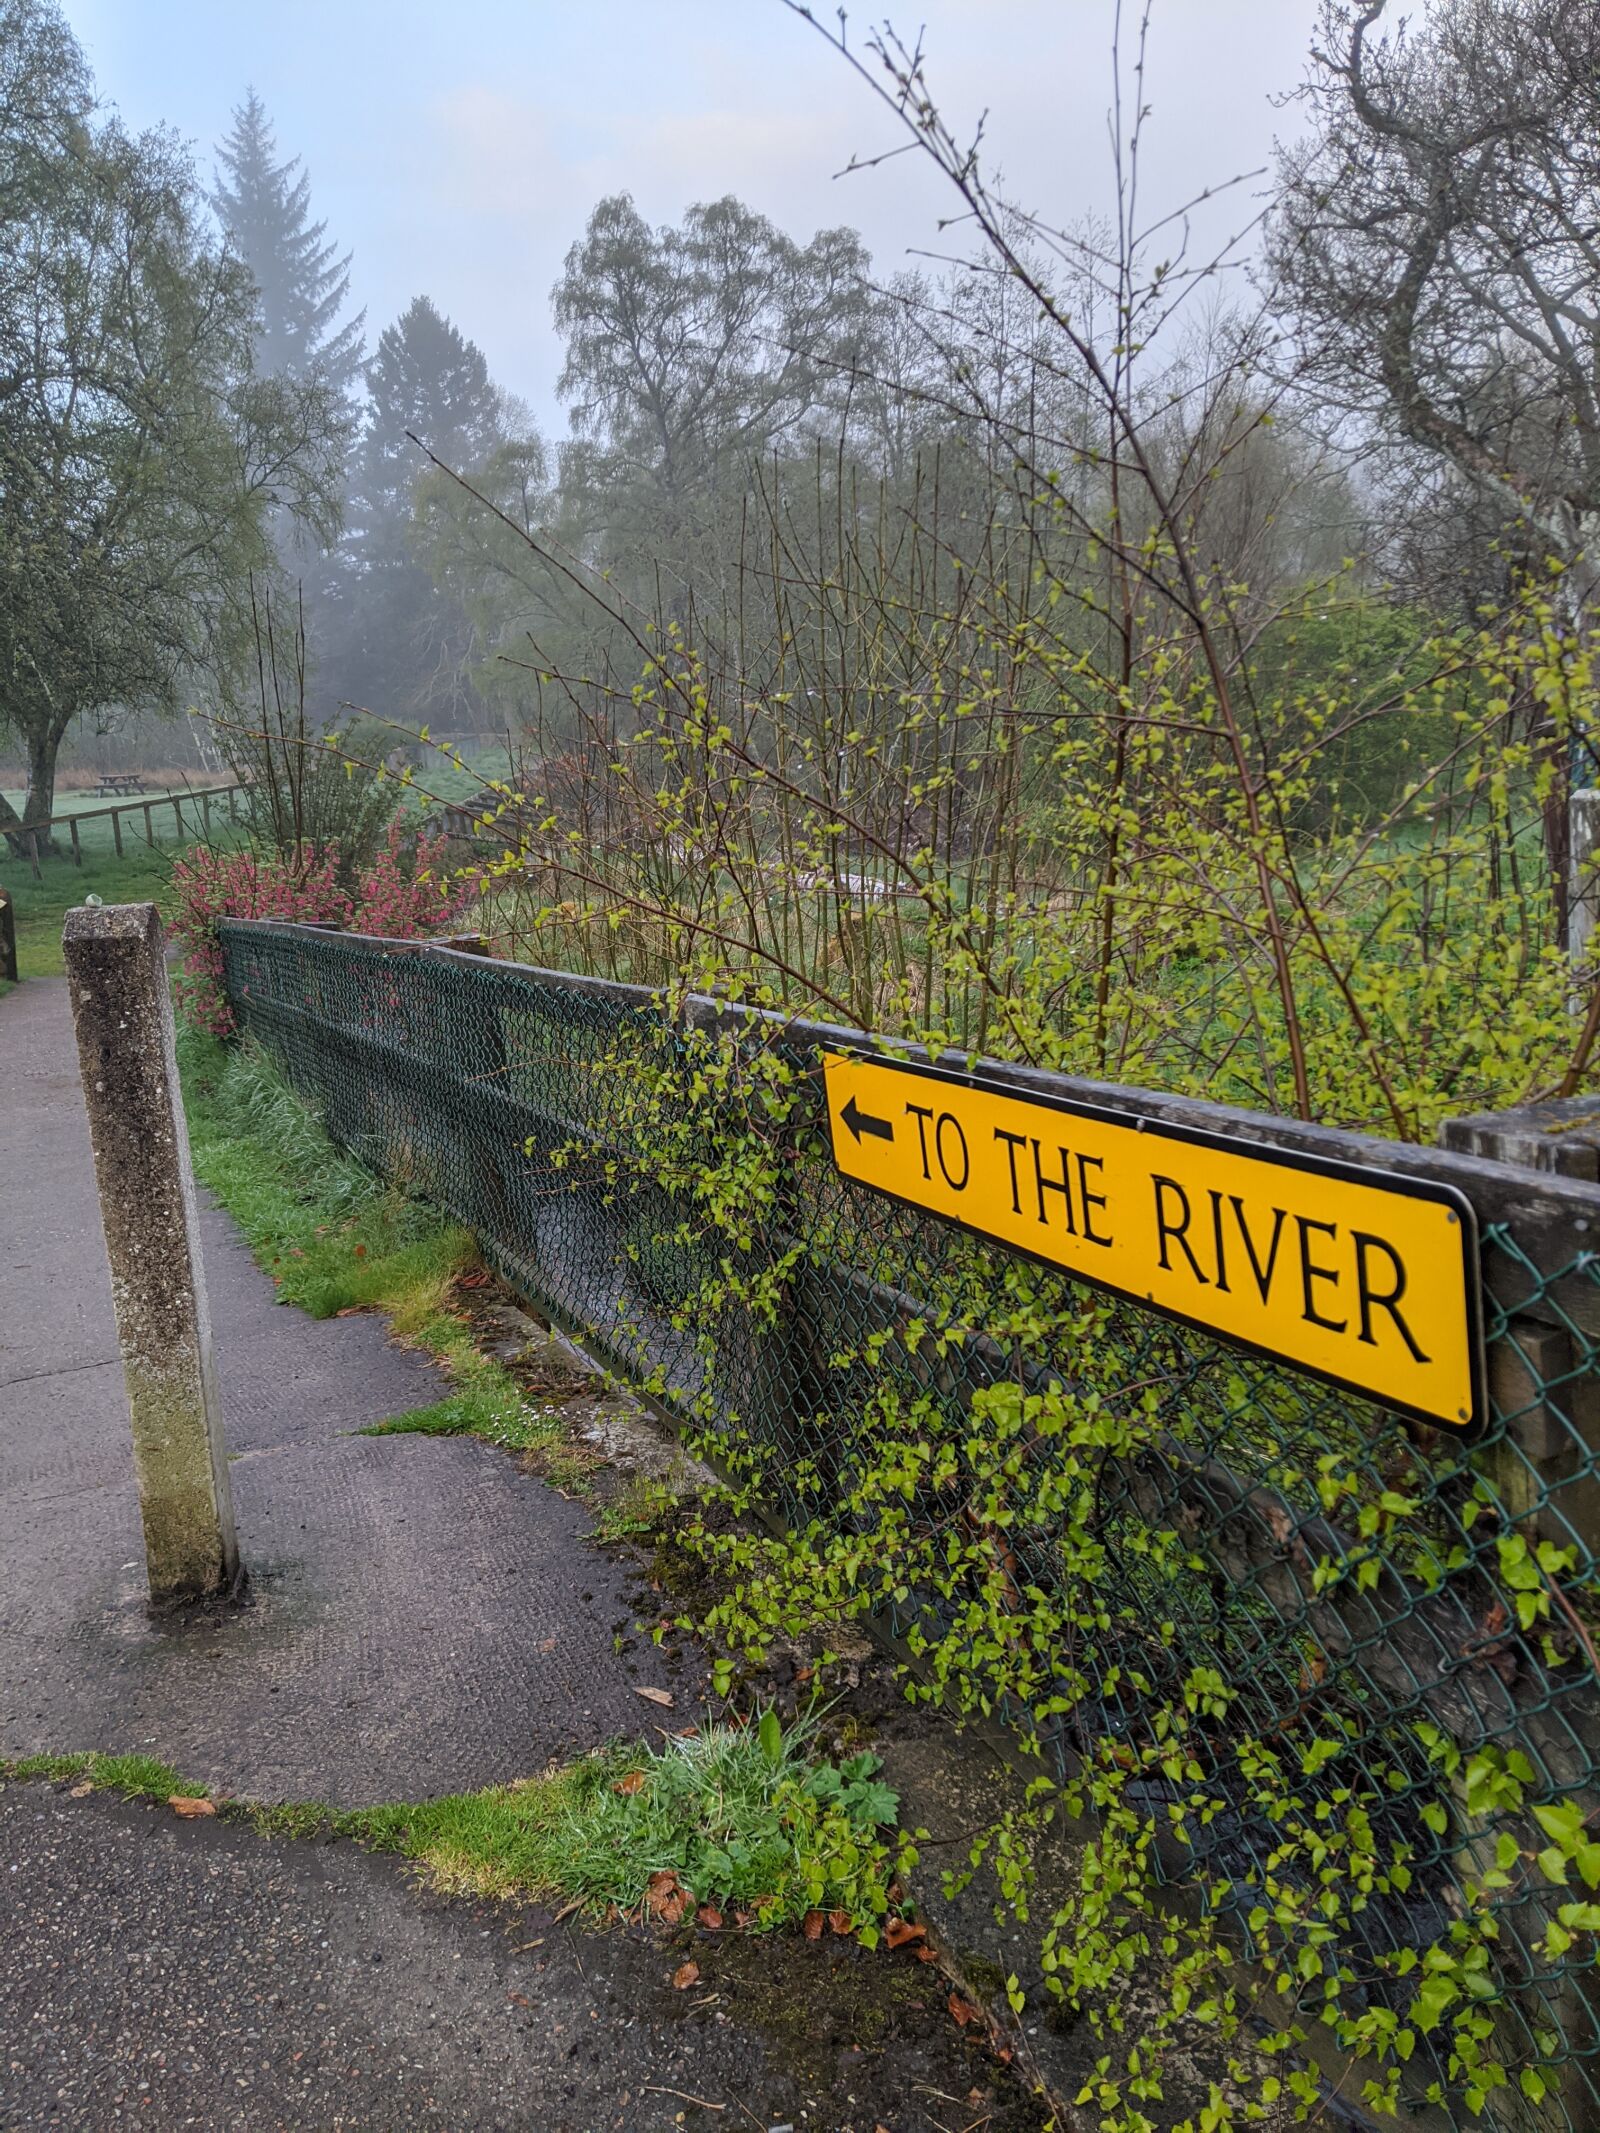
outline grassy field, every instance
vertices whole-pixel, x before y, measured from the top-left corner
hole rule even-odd
[[[187,845],[202,833],[202,816],[197,789],[179,786],[171,788],[153,788],[134,802],[125,804],[121,825],[125,856],[131,858],[139,850],[150,851],[142,805],[147,800],[151,807],[150,830],[156,849]],[[116,803],[100,797],[92,790],[57,793],[54,805],[55,818],[81,817],[80,838],[86,863],[92,856],[115,857],[115,836],[107,809]],[[212,827],[220,834],[229,826],[228,802],[224,797],[211,809]],[[8,852],[0,852],[0,865],[10,876],[28,872],[27,862],[11,858]],[[5,789],[2,796],[20,812],[24,796],[19,790]],[[183,826],[181,832],[170,801],[174,793],[182,804]],[[55,837],[65,850],[68,832],[58,827]]]
[[[19,970],[23,979],[63,974],[61,931],[66,911],[93,894],[106,904],[164,899],[173,854],[159,849],[153,852],[141,845],[120,861],[108,850],[103,853],[86,848],[82,867],[75,866],[68,857],[41,860],[42,879],[35,881],[26,863],[18,863],[0,846],[0,877],[15,903]]]

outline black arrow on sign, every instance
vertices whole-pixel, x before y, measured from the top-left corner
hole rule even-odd
[[[891,1121],[863,1112],[859,1109],[853,1093],[843,1108],[841,1117],[858,1144],[863,1134],[889,1141],[894,1140],[894,1128]]]

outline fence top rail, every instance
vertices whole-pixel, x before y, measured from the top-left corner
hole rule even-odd
[[[769,1009],[754,1008],[692,993],[674,999],[650,987],[484,956],[436,942],[396,940],[268,920],[223,920],[229,932],[283,937],[327,951],[419,955],[524,980],[623,1008],[656,1009],[699,1028],[763,1028],[797,1045],[868,1053],[927,1066],[1021,1096],[1084,1107],[1131,1123],[1220,1136],[1257,1146],[1459,1188],[1471,1200],[1481,1225],[1511,1224],[1524,1248],[1548,1240],[1564,1260],[1573,1257],[1574,1242],[1600,1253],[1600,1184],[1433,1145],[1392,1141],[1374,1135],[1147,1089],[1140,1089],[969,1053],[933,1053],[913,1043]]]
[[[238,780],[217,786],[189,787],[161,792],[149,792],[99,807],[52,815],[47,822],[28,825],[28,831],[45,831],[68,826],[75,821],[80,824],[114,815],[185,802],[225,798],[229,793],[247,790],[248,781]]]

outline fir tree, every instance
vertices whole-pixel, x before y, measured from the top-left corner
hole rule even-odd
[[[326,224],[309,220],[310,184],[299,158],[275,161],[275,138],[262,103],[252,88],[234,114],[233,130],[221,145],[211,205],[237,254],[249,270],[259,290],[260,316],[256,342],[256,365],[264,375],[318,381],[344,394],[353,386],[362,364],[364,312],[340,324],[348,294],[350,254],[340,257],[325,236]]]
[[[473,634],[459,598],[436,581],[417,553],[417,484],[430,470],[412,435],[458,472],[476,473],[507,441],[512,410],[492,379],[483,353],[421,295],[382,335],[365,374],[367,401],[361,436],[353,455],[346,524],[343,628],[329,645],[329,678],[344,696],[394,715],[434,715],[447,707],[461,711],[471,693],[465,679]]]

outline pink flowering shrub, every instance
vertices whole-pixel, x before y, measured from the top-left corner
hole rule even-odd
[[[470,879],[452,887],[442,869],[447,841],[443,834],[419,836],[408,864],[399,823],[391,825],[384,845],[348,890],[338,883],[339,850],[333,842],[296,863],[281,856],[197,848],[173,866],[170,929],[184,954],[176,989],[185,1018],[197,1029],[224,1039],[233,1033],[234,1021],[223,986],[223,957],[216,933],[217,920],[230,917],[334,925],[358,933],[401,939],[417,939],[454,923],[477,891]]]

